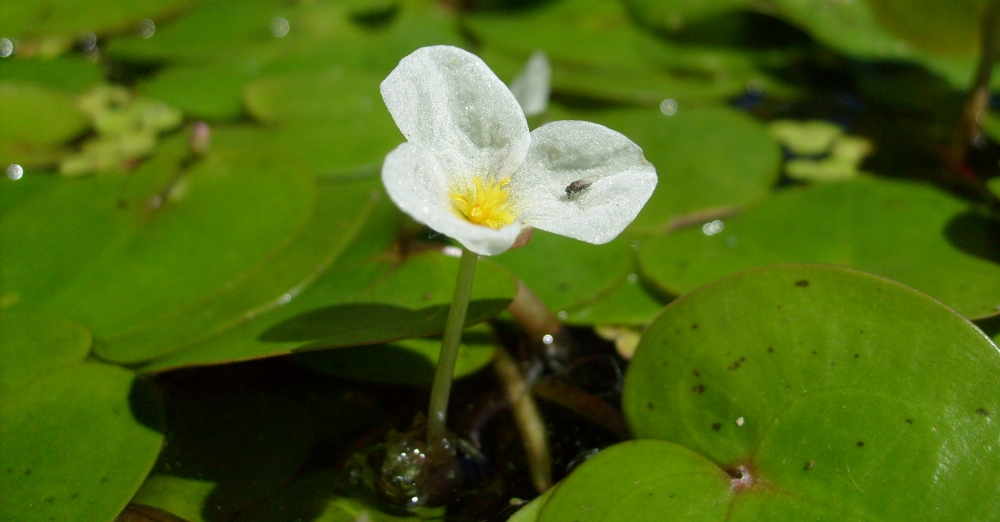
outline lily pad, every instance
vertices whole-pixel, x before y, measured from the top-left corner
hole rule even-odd
[[[627,325],[638,326],[648,324],[662,309],[666,303],[647,289],[635,272],[622,277],[607,291],[582,305],[570,308],[564,323],[580,325]]]
[[[283,156],[248,150],[228,150],[214,153],[141,200],[142,204],[129,204],[129,183],[141,184],[144,180],[107,175],[66,182],[26,204],[0,222],[0,269],[7,284],[7,291],[18,295],[17,307],[21,310],[54,310],[86,325],[99,338],[115,337],[197,303],[207,295],[223,291],[267,257],[284,248],[309,219],[316,191],[310,174]]]
[[[602,451],[579,467],[560,485],[543,505],[537,518],[538,522],[575,521],[581,522],[596,521],[618,522],[663,520],[664,513],[669,513],[670,520],[681,522],[702,522],[727,520],[728,501],[731,497],[729,476],[710,461],[683,447],[663,441],[651,440],[637,440],[616,445]]]
[[[271,325],[309,309],[324,306],[329,303],[342,301],[359,292],[387,274],[394,264],[391,258],[383,253],[395,242],[400,214],[386,197],[379,200],[349,246],[316,279],[288,301],[268,312],[251,317],[236,327],[216,334],[143,366],[142,371],[155,372],[178,367],[225,363],[290,353],[287,349],[274,350],[273,346],[261,345],[257,337]]]
[[[722,220],[718,229],[692,228],[642,242],[638,252],[641,271],[666,292],[679,295],[720,277],[749,268],[778,263],[807,262],[842,264],[888,277],[928,293],[968,317],[977,318],[996,314],[1000,303],[1000,250],[995,243],[995,224],[971,209],[964,201],[921,183],[860,178],[851,181],[784,190],[733,218]]]
[[[432,383],[442,343],[440,337],[408,339],[392,343],[369,346],[350,347],[303,353],[292,355],[295,361],[314,370],[339,377],[366,382],[419,386],[428,386]],[[453,375],[456,379],[473,375],[492,361],[496,346],[491,329],[483,323],[464,330]]]
[[[932,10],[939,4],[933,1],[921,2],[917,9],[925,8],[923,12],[914,11],[912,2],[900,2],[893,0],[855,0],[848,2],[831,2],[823,0],[775,0],[774,5],[777,16],[804,30],[820,42],[840,52],[863,59],[902,60],[917,62],[941,75],[957,88],[966,89],[971,79],[975,65],[972,56],[958,57],[927,53],[923,48],[929,46],[921,41],[930,39],[928,34],[912,35],[915,39],[902,38],[897,35],[899,28],[904,33],[929,22],[925,17],[928,7]],[[915,15],[923,19],[919,22],[895,21],[884,25],[886,15],[901,8],[906,10],[905,20],[911,20]],[[942,34],[943,38],[965,41],[978,32],[978,25],[964,28],[962,35]],[[945,10],[952,9],[952,4],[967,4],[967,0],[959,2],[940,3],[938,9]],[[944,27],[952,25],[949,20]],[[933,25],[938,21],[929,21]],[[889,8],[890,2],[895,7]]]
[[[952,520],[955,514],[978,520],[998,520],[995,504],[981,499],[997,498],[1000,454],[995,445],[1000,429],[993,419],[1000,407],[993,384],[1000,375],[1000,355],[996,346],[968,321],[931,298],[892,281],[843,267],[799,265],[770,267],[731,276],[678,299],[648,328],[626,375],[623,407],[635,436],[642,438],[606,450],[577,469],[543,507],[539,520],[661,520],[663,512],[675,513],[678,520]],[[951,375],[971,377],[957,382]]]
[[[154,371],[196,364],[212,364],[274,356],[301,351],[374,344],[439,334],[443,331],[457,268],[457,260],[433,252],[410,257],[402,264],[370,257],[360,259],[342,258],[300,295],[288,304],[217,337],[208,339],[174,355],[154,362],[143,370]],[[481,260],[478,267],[466,324],[472,325],[495,316],[507,307],[516,292],[516,282],[507,271],[487,260]]]
[[[297,122],[276,127],[239,126],[218,128],[213,135],[213,141],[220,146],[261,147],[277,148],[306,162],[313,172],[319,175],[349,178],[357,177],[359,169],[373,168],[377,173],[386,154],[405,140],[389,116],[387,110],[382,113],[372,113],[366,117],[348,121],[337,119],[317,121]]]
[[[177,310],[128,333],[105,340],[96,352],[108,360],[134,363],[162,357],[172,352],[182,350],[237,326],[252,318],[266,313],[286,303],[314,282],[337,258],[347,247],[384,196],[372,180],[319,184],[315,208],[309,221],[288,247],[263,260],[226,286],[225,291],[206,295],[192,306]]]
[[[171,417],[168,422],[165,448],[153,471],[133,498],[133,502],[162,509],[192,522],[213,521],[232,518],[238,511],[276,492],[289,483],[310,452],[312,441],[312,430],[304,409],[296,403],[277,395],[246,389],[236,381],[207,382],[203,378],[170,394]]]
[[[634,234],[657,233],[669,230],[674,219],[691,214],[733,209],[762,198],[769,193],[780,173],[781,151],[765,126],[742,112],[726,107],[707,107],[674,106],[672,114],[654,110],[621,109],[604,111],[555,113],[558,118],[584,119],[602,124],[625,135],[642,147],[645,157],[657,168],[658,188],[628,230]]]
[[[986,2],[979,0],[955,0],[948,2],[940,2],[933,0],[867,0],[879,24],[893,34],[905,40],[916,48],[926,52],[948,56],[969,57],[977,54],[980,42],[980,13]]]
[[[552,82],[553,92],[635,104],[658,105],[667,97],[684,101],[720,99],[743,94],[752,80],[757,85],[779,86],[759,68],[760,64],[786,64],[792,55],[769,51],[748,51],[744,48],[706,44],[680,44],[661,39],[637,26],[621,2],[610,0],[588,0],[584,1],[556,1],[498,13],[475,14],[464,19],[475,36],[483,42],[488,63],[508,54],[521,64],[535,50],[544,50],[551,60],[553,68]],[[630,82],[619,81],[626,75]]]
[[[89,352],[93,341],[89,331],[81,326],[64,319],[32,314],[2,313],[0,317],[0,377],[0,395],[8,396],[16,390],[29,384],[33,379],[45,375],[62,366],[80,364]]]
[[[384,109],[379,90],[380,78],[374,75],[337,67],[326,70],[293,75],[287,75],[259,80],[248,86],[245,92],[245,98],[249,112],[260,120],[271,123],[295,121],[332,119],[355,120],[371,116],[375,113],[388,115]]]
[[[12,59],[0,60],[0,77],[7,81],[18,82],[28,82],[47,87],[72,92],[78,92],[95,86],[103,81],[104,73],[101,66],[87,59],[76,57],[62,57],[54,59]]]
[[[509,251],[495,258],[496,262],[509,269],[520,279],[553,311],[561,311],[591,301],[607,290],[633,267],[630,243],[627,238],[621,237],[605,245],[595,245],[535,229],[531,240],[525,247]]]
[[[747,10],[753,6],[753,0],[626,0],[626,4],[630,7],[637,17],[645,23],[655,27],[675,31],[680,30],[688,24],[694,22],[698,22],[741,10]]]
[[[251,44],[258,42],[272,42],[276,39],[269,33],[269,24],[274,17],[287,13],[278,0],[251,0],[236,4],[222,1],[207,1],[184,16],[158,27],[152,37],[146,38],[134,32],[130,38],[120,38],[110,41],[105,49],[109,56],[126,61],[153,62],[162,61],[217,61],[246,53]]]
[[[242,97],[244,86],[259,75],[259,65],[255,65],[252,60],[236,60],[235,63],[217,63],[190,65],[179,65],[167,68],[151,79],[140,84],[139,88],[142,93],[165,101],[182,109],[191,117],[213,120],[235,120],[244,112]]]
[[[117,367],[98,363],[84,363],[57,369],[4,397],[0,410],[0,452],[3,456],[3,469],[0,475],[0,502],[3,506],[2,520],[24,522],[60,520],[104,522],[113,519],[123,509],[153,465],[162,445],[162,408],[150,383],[134,377],[133,373]]]
[[[30,82],[17,82],[0,80],[0,141],[18,142],[23,144],[52,146],[66,141],[79,135],[89,127],[89,123],[83,114],[76,106],[73,98],[68,93]]]
[[[127,0],[80,0],[69,2],[54,0],[36,0],[8,3],[0,11],[0,34],[22,39],[48,37],[63,37],[72,41],[87,32],[101,34],[132,29],[138,31],[138,23],[144,19],[157,19],[182,10],[194,4],[196,0],[153,0],[142,2],[131,2]]]

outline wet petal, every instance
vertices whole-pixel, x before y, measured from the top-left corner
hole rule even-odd
[[[458,48],[447,46],[433,46],[419,49],[402,60],[381,85],[383,98],[396,123],[408,141],[420,145],[434,156],[443,172],[450,177],[489,176],[506,176],[513,172],[522,161],[530,143],[527,123],[518,103],[509,90],[478,57]]]
[[[517,192],[525,210],[521,217],[525,225],[596,244],[605,243],[615,238],[635,217],[652,194],[657,182],[655,168],[643,157],[641,148],[620,133],[594,123],[579,121],[558,121],[544,125],[531,133],[532,143],[521,169],[515,175],[512,190]],[[571,196],[566,193],[567,186],[579,180],[580,191]]]
[[[498,230],[473,224],[458,216],[449,193],[447,177],[433,154],[422,146],[405,142],[387,156],[382,169],[382,181],[391,199],[398,207],[417,221],[444,235],[451,237],[468,249],[481,255],[495,255],[510,249],[521,230],[521,221],[516,221]]]

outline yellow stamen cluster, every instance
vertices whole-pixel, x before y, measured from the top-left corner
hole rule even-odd
[[[479,176],[473,176],[474,187],[464,187],[459,191],[452,191],[451,196],[457,213],[473,224],[488,226],[495,229],[499,229],[513,222],[515,217],[509,201],[508,185],[511,181],[508,176],[499,180],[491,179],[485,183]]]

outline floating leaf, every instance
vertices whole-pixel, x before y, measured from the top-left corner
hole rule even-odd
[[[927,296],[894,282],[845,268],[806,265],[769,267],[729,277],[678,299],[648,328],[626,375],[623,407],[635,435],[643,440],[624,443],[599,453],[565,480],[543,507],[539,520],[660,520],[666,511],[680,520],[951,520],[956,512],[979,520],[996,520],[995,504],[980,499],[996,497],[1000,455],[994,444],[1000,430],[991,420],[1000,406],[993,389],[1000,372],[1000,356],[995,345],[966,320]]]
[[[79,0],[68,2],[57,0],[35,0],[24,2],[9,2],[0,11],[0,34],[22,39],[48,37],[78,38],[87,32],[101,34],[132,29],[138,32],[138,23],[144,19],[158,19],[172,13],[176,13],[192,5],[196,0],[152,0],[141,2],[131,2],[127,0]]]
[[[676,31],[693,22],[695,23],[721,16],[737,11],[749,9],[753,4],[752,0],[626,0],[626,4],[630,7],[637,17],[646,23],[655,27]]]
[[[92,340],[90,332],[81,326],[64,319],[31,314],[4,313],[0,315],[0,382],[0,396],[8,396],[18,389],[28,384],[34,379],[52,372],[57,368],[80,363],[90,351]]]
[[[335,376],[359,381],[403,385],[428,386],[432,383],[442,344],[441,337],[408,339],[387,344],[341,348],[296,354],[292,357],[299,363],[314,370]],[[485,325],[480,324],[467,329],[463,333],[453,375],[457,378],[469,376],[479,371],[491,362],[496,346],[491,329]]]
[[[72,97],[68,93],[28,82],[14,82],[3,80],[0,84],[0,141],[20,142],[25,144],[50,146],[62,143],[81,134],[89,125],[85,117],[77,108]]]
[[[280,355],[300,351],[374,344],[439,334],[443,331],[457,268],[457,260],[434,252],[410,257],[397,267],[389,260],[377,261],[370,257],[341,259],[303,293],[288,304],[217,337],[208,339],[172,356],[156,361],[143,369],[154,371],[195,364],[212,364]],[[472,325],[494,316],[507,307],[516,292],[516,282],[505,270],[483,259],[479,264],[466,323]]]
[[[226,363],[289,353],[290,349],[261,343],[257,336],[272,325],[304,311],[343,301],[385,276],[394,264],[384,253],[395,241],[400,213],[386,199],[380,200],[355,236],[351,244],[311,283],[289,301],[266,313],[251,317],[237,327],[223,331],[142,367],[142,371],[160,371],[185,366]]]
[[[3,469],[0,473],[0,502],[3,506],[2,520],[24,522],[66,520],[102,522],[111,520],[123,509],[153,465],[162,443],[162,409],[152,387],[127,370],[99,363],[84,363],[57,369],[4,397],[0,410],[0,452],[3,456]]]
[[[196,304],[207,295],[224,291],[264,259],[288,245],[310,217],[316,188],[309,173],[281,156],[248,150],[227,150],[211,154],[168,185],[142,197],[142,204],[129,204],[128,184],[143,181],[110,175],[62,183],[8,215],[0,223],[0,272],[7,283],[6,292],[16,294],[19,310],[54,310],[86,325],[97,337],[112,338]]]
[[[473,33],[484,42],[486,62],[499,64],[502,70],[511,70],[512,66],[497,63],[505,61],[523,62],[535,50],[544,50],[553,64],[552,92],[628,103],[658,106],[666,98],[684,101],[720,99],[744,94],[752,83],[757,90],[771,88],[788,90],[758,68],[758,63],[788,63],[791,55],[778,51],[747,51],[743,48],[712,45],[686,45],[662,40],[636,26],[620,2],[606,0],[562,1],[499,13],[474,14],[465,19]],[[628,82],[620,81],[623,76],[630,78]]]
[[[948,2],[941,2],[933,0],[867,0],[879,24],[887,30],[922,51],[948,56],[967,57],[975,55],[979,49],[980,11],[986,2],[979,0],[955,0]]]
[[[286,248],[263,260],[226,286],[225,291],[206,295],[193,306],[175,311],[128,333],[106,340],[97,351],[108,360],[136,362],[158,358],[183,349],[235,327],[254,317],[264,314],[286,303],[313,283],[343,252],[384,196],[371,180],[321,184],[318,188],[315,210],[306,225]]]
[[[672,520],[683,522],[702,522],[726,520],[731,494],[729,475],[708,460],[683,447],[668,442],[653,440],[637,440],[616,445],[602,451],[582,465],[563,481],[541,508],[538,522],[575,521],[630,522],[662,520],[664,513],[669,513]]]
[[[696,227],[642,242],[638,254],[643,273],[670,294],[680,295],[725,275],[758,266],[794,262],[834,263],[869,271],[897,280],[927,293],[969,317],[996,315],[1000,282],[1000,257],[994,235],[995,225],[952,196],[919,183],[862,178],[856,180],[782,191],[738,216],[726,220],[710,235]]]
[[[139,88],[142,93],[166,101],[182,109],[191,117],[213,120],[236,120],[243,112],[242,96],[245,85],[259,75],[258,67],[237,59],[236,63],[216,63],[193,65],[180,65],[167,68],[151,79],[140,84]]]
[[[627,272],[632,269],[632,258],[628,238],[622,237],[604,245],[595,245],[551,233],[535,230],[527,247],[509,251],[496,258],[496,262],[509,269],[531,289],[552,311],[559,311],[591,301],[607,290]]]
[[[55,59],[10,59],[0,60],[0,77],[7,81],[18,82],[26,82],[69,92],[78,92],[95,86],[103,81],[104,74],[101,66],[89,60],[78,57],[62,57]]]
[[[650,292],[641,282],[637,274],[633,273],[622,277],[609,289],[581,306],[570,308],[565,322],[571,324],[594,325],[641,325],[648,324],[661,310],[666,303]]]

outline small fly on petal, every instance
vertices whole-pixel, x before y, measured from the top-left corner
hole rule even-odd
[[[572,201],[574,196],[585,190],[589,189],[593,183],[599,179],[599,175],[594,175],[571,182],[565,189],[568,200]]]

